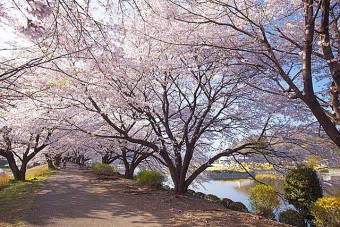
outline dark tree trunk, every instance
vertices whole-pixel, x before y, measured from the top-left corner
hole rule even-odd
[[[48,165],[48,169],[55,170],[56,168],[53,163],[53,161],[51,157],[47,154],[45,154],[46,161]]]
[[[305,102],[308,106],[326,133],[335,144],[340,148],[340,133],[338,130],[336,125],[328,118],[323,109],[318,101],[315,96],[305,98]]]
[[[186,184],[185,180],[180,180],[178,183],[178,188],[176,192],[179,193],[186,193],[188,188],[188,186]]]
[[[23,161],[21,166],[20,169],[18,167],[13,156],[8,156],[7,159],[9,166],[13,174],[14,180],[23,181],[25,180],[27,164],[27,162]]]
[[[19,176],[17,180],[24,181],[26,176],[27,164],[27,162],[23,162],[21,167],[20,168],[19,172]]]
[[[15,161],[14,157],[10,156],[7,156],[6,158],[8,162],[10,168],[13,174],[13,176],[15,180],[20,180],[20,171]]]
[[[53,165],[53,161],[51,159],[47,159],[48,169],[54,170],[55,169],[57,168]]]
[[[109,161],[109,159],[107,155],[103,155],[105,156],[102,156],[102,164],[110,164]]]
[[[125,172],[124,177],[128,179],[133,179],[134,175],[134,172],[135,168],[131,168],[131,166],[129,169],[125,169]]]
[[[60,167],[61,163],[61,158],[62,160],[61,156],[58,155],[54,157],[55,161],[55,165],[56,167]]]
[[[108,154],[104,154],[106,155],[102,156],[102,164],[110,164],[114,162],[116,160],[120,158],[120,157],[119,155],[113,156],[112,156]]]
[[[174,184],[174,191],[177,193],[181,193],[179,194],[185,193],[187,192],[188,186],[187,187],[186,182],[184,178],[180,178],[177,174],[176,176],[172,176],[172,180]]]
[[[171,165],[172,163],[167,164],[170,166],[169,169],[174,186],[174,191],[177,193],[186,193],[188,186],[186,186],[186,182],[185,177],[182,176],[182,178],[179,173],[182,171],[178,168],[178,166]]]

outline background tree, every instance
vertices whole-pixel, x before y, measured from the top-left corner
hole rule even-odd
[[[48,146],[50,137],[53,131],[52,129],[47,130],[47,134],[42,142],[40,141],[43,136],[42,132],[35,134],[31,133],[28,141],[22,140],[13,139],[11,132],[13,130],[5,126],[1,130],[2,137],[3,141],[1,150],[0,151],[0,155],[4,157],[7,161],[12,172],[15,180],[25,180],[27,166],[30,161],[40,152],[46,147]],[[20,165],[16,164],[20,162]]]
[[[5,111],[1,112],[0,124],[1,126],[1,134],[0,147],[1,151],[0,155],[6,158],[13,173],[15,179],[20,180],[25,180],[26,169],[32,160],[40,162],[45,159],[42,151],[48,153],[45,149],[52,144],[56,143],[61,138],[65,135],[58,127],[64,116],[46,107],[40,103],[28,98],[26,99],[15,101],[15,106]],[[53,104],[51,97],[46,97],[44,101]]]
[[[25,180],[26,171],[28,163],[40,152],[45,148],[51,143],[50,138],[53,132],[53,128],[47,129],[46,130],[42,129],[40,132],[32,133],[26,133],[30,135],[27,139],[13,135],[12,129],[5,126],[1,130],[2,137],[0,155],[4,157],[7,161],[12,172],[15,180]],[[22,136],[20,132],[15,132]]]
[[[132,144],[125,140],[121,140],[115,139],[117,140],[112,141],[106,146],[100,146],[96,152],[101,155],[103,165],[104,164],[110,164],[116,161],[122,162],[124,166],[124,172],[125,170],[124,176],[129,179],[133,179],[136,168],[139,167],[144,163],[148,161],[153,155],[152,150],[139,144]],[[97,138],[97,140],[102,140],[104,139]]]
[[[320,156],[314,155],[310,155],[308,158],[307,166],[310,168],[314,169],[320,165],[321,160],[322,160]]]

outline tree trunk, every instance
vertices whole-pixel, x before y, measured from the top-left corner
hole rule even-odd
[[[133,179],[134,175],[135,167],[131,166],[130,165],[129,169],[125,169],[125,172],[124,177],[128,179]]]
[[[302,71],[304,89],[305,95],[301,98],[308,106],[326,133],[335,144],[340,148],[340,133],[335,123],[326,115],[325,110],[321,106],[315,95],[313,88],[312,65],[312,56],[315,28],[313,7],[311,7],[315,1],[312,0],[304,0],[305,22],[305,34],[302,64],[303,72]],[[328,10],[329,3],[323,0],[323,18],[321,28],[321,37],[323,45],[323,51],[326,57],[329,61],[334,57],[331,52],[328,34],[329,34],[328,25],[329,25]],[[337,67],[333,67],[333,65],[329,65],[331,72],[333,72],[333,79],[336,79],[334,74],[337,70]],[[335,110],[335,114],[338,112]]]
[[[16,180],[24,181],[26,176],[27,164],[27,162],[23,162],[19,172],[19,178]]]
[[[51,159],[47,159],[48,169],[54,170],[55,169],[57,168],[53,165],[53,161]]]
[[[7,157],[6,158],[8,163],[11,170],[13,174],[14,179],[16,180],[20,180],[20,172],[18,167],[15,161],[14,157],[10,156],[9,156]]]
[[[328,118],[320,104],[317,100],[315,96],[311,97],[305,98],[305,102],[308,106],[312,112],[313,114],[317,119],[320,124],[323,128],[325,132],[336,145],[340,148],[340,133],[338,130],[336,125]]]
[[[187,192],[188,186],[186,183],[185,177],[181,177],[178,175],[171,175],[172,180],[174,184],[174,191],[177,193],[182,194]]]
[[[60,167],[61,161],[61,156],[57,155],[59,156],[55,156],[55,165],[56,167]]]
[[[181,181],[178,178],[178,182],[174,182],[175,188],[174,186],[174,191],[177,193],[182,194],[186,193],[188,189],[188,187],[187,187],[185,182]],[[171,180],[175,181],[174,179]]]
[[[109,156],[105,155],[103,156],[102,157],[102,164],[110,164],[108,158],[108,157]]]
[[[13,174],[14,179],[20,181],[24,181],[25,179],[26,173],[27,163],[23,163],[20,169],[18,167],[16,163],[14,158],[8,158],[7,160],[9,164],[9,166]]]
[[[180,194],[185,193],[186,193],[188,188],[188,186],[186,184],[185,180],[180,180],[179,185],[178,183],[178,188],[177,193],[182,193]]]

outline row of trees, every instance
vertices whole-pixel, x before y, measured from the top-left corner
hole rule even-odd
[[[330,25],[337,22],[338,1],[294,1],[289,3],[278,1],[246,1],[237,3],[233,1],[162,1],[154,2],[140,1],[108,2],[74,1],[35,1],[12,1],[3,5],[18,13],[0,15],[8,22],[20,18],[28,23],[25,27],[4,25],[7,29],[13,28],[13,36],[23,39],[22,45],[14,49],[11,43],[5,43],[11,47],[1,49],[1,103],[3,103],[1,116],[2,136],[0,155],[8,159],[15,177],[24,180],[24,171],[18,170],[18,163],[23,170],[33,158],[42,158],[44,153],[58,153],[78,149],[91,153],[100,153],[105,164],[120,159],[124,162],[127,177],[131,178],[136,167],[141,163],[166,167],[170,174],[177,192],[185,192],[190,184],[211,164],[219,158],[237,153],[245,155],[262,155],[270,161],[291,157],[285,152],[289,144],[291,149],[319,149],[316,144],[307,147],[304,135],[325,134],[339,147],[338,115],[339,99],[337,80],[337,62],[334,49],[338,48],[336,39],[332,35],[338,31]],[[314,87],[320,83],[321,90],[314,91]],[[315,33],[315,26],[320,26],[321,32]],[[278,9],[276,16],[272,8]]]

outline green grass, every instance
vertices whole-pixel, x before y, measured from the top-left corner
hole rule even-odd
[[[32,206],[34,202],[38,188],[46,178],[54,172],[48,170],[47,165],[39,166],[27,170],[27,181],[17,181],[11,180],[8,186],[1,190],[0,191],[0,226],[25,226],[24,222],[27,216],[27,212]]]
[[[39,165],[41,166],[36,166],[27,170],[26,175],[26,180],[31,180],[35,178],[38,180],[43,180],[47,178],[49,176],[54,172],[53,170],[49,170],[47,165]]]

